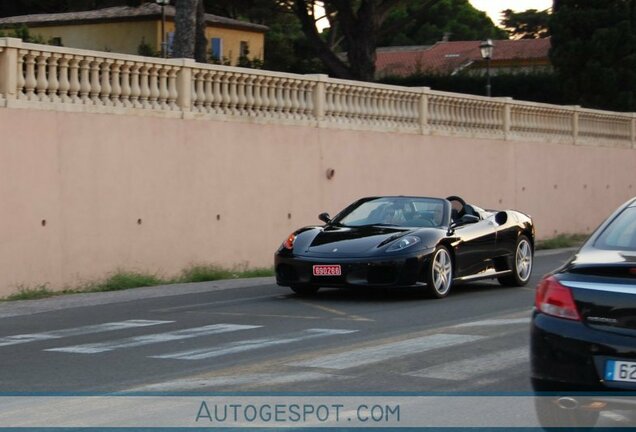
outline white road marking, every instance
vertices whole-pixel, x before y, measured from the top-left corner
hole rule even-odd
[[[14,335],[0,338],[0,347],[26,343],[82,335],[132,328],[158,325],[163,324],[172,323],[175,321],[139,320],[126,320],[128,321],[114,322],[64,329],[38,333]]]
[[[206,378],[177,380],[168,382],[149,385],[128,390],[126,391],[182,391],[199,389],[250,385],[255,386],[260,385],[285,384],[339,378],[343,376],[330,374],[314,372],[299,372],[295,373],[285,372],[278,373],[263,373],[222,376]]]
[[[499,326],[519,324],[530,324],[530,317],[521,317],[523,318],[501,319],[493,319],[471,322],[461,324],[453,326],[455,328],[473,327],[486,326]]]
[[[491,372],[497,372],[509,367],[527,362],[529,358],[529,351],[528,347],[522,347],[508,350],[495,352],[480,356],[441,364],[422,369],[414,372],[406,373],[405,375],[427,378],[443,379],[448,380],[464,380]]]
[[[231,342],[220,346],[187,351],[155,356],[150,356],[153,358],[170,359],[191,360],[197,360],[204,359],[269,347],[279,345],[287,344],[299,341],[321,337],[353,333],[358,330],[328,329],[313,328],[294,333],[267,338],[263,338]]]
[[[201,327],[191,328],[162,333],[143,335],[116,340],[71,346],[47,349],[46,351],[64,352],[86,354],[93,354],[125,348],[137,347],[152,344],[186,339],[222,333],[258,328],[263,326],[253,325],[215,324]]]
[[[434,334],[380,345],[327,355],[304,361],[288,364],[293,366],[323,368],[340,370],[355,367],[371,364],[402,356],[434,350],[475,341],[485,338],[484,336],[453,334]]]

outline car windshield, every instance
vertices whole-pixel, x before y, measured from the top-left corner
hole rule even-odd
[[[604,230],[593,245],[601,249],[622,250],[636,250],[636,207],[628,207],[615,218]]]
[[[434,198],[385,197],[384,197],[364,200],[358,202],[347,209],[334,220],[333,224],[356,227],[365,226],[387,226],[410,227],[441,227],[447,218],[447,205],[445,200]]]

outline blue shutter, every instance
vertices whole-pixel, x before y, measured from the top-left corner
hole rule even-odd
[[[173,50],[174,36],[174,32],[170,32],[168,33],[167,44],[167,53],[168,57],[172,57]]]
[[[211,38],[210,43],[211,41],[211,57],[216,60],[222,60],[223,54],[222,38]]]

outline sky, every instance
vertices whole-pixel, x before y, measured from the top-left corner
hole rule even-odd
[[[499,25],[499,21],[501,18],[500,11],[507,9],[511,9],[514,11],[523,11],[530,9],[544,10],[552,6],[552,0],[470,0],[470,3],[477,9],[486,12],[496,25]]]

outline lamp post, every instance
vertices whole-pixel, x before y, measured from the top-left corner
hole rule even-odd
[[[169,5],[170,0],[155,0],[155,2],[161,6],[162,21],[161,22],[161,54],[163,58],[167,58],[167,46],[165,34],[165,27],[166,19],[165,10],[165,6]]]
[[[480,47],[481,55],[483,59],[487,60],[487,75],[486,94],[489,98],[491,95],[491,72],[490,74],[491,62],[494,45],[491,39],[487,39],[486,41],[481,42]]]

